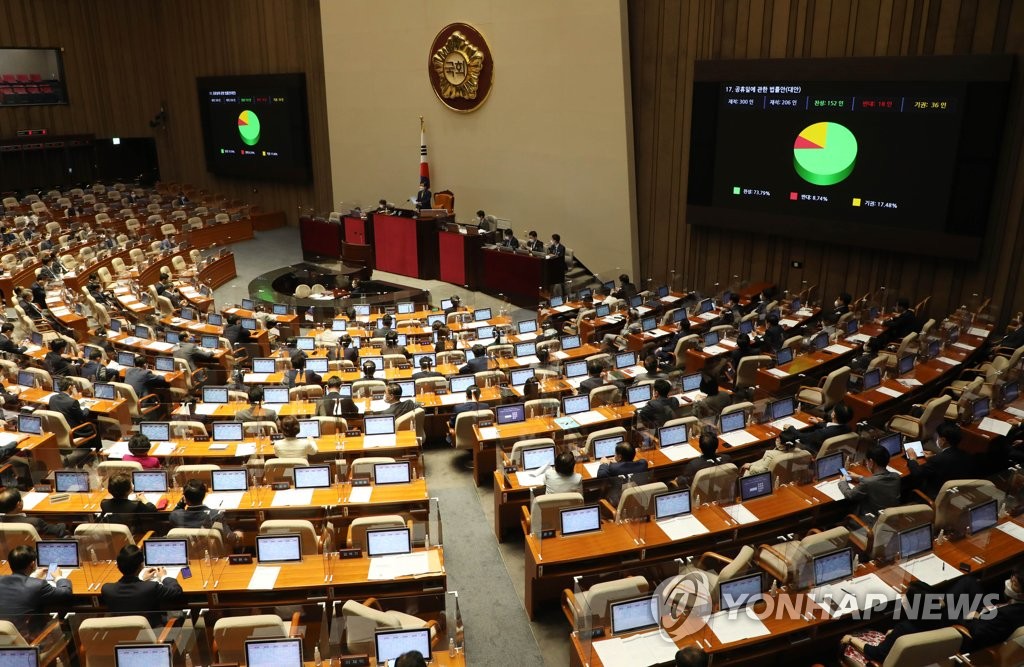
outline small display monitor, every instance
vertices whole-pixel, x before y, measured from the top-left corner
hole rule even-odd
[[[681,382],[682,390],[685,392],[697,391],[700,387],[702,377],[700,372],[682,376]]]
[[[90,490],[89,483],[89,473],[84,471],[72,470],[59,470],[54,472],[54,477],[55,489],[58,493],[73,492],[87,492]]]
[[[581,347],[581,339],[579,335],[569,335],[567,336],[561,336],[560,341],[561,347],[563,351],[567,351]]]
[[[658,437],[662,448],[680,444],[687,442],[687,426],[683,424],[658,428]]]
[[[152,442],[170,441],[170,424],[167,422],[141,422],[139,430],[141,434],[146,436]]]
[[[588,394],[573,396],[567,396],[563,398],[563,403],[562,408],[563,414],[567,416],[588,411],[590,408],[590,399]]]
[[[716,331],[712,331],[704,334],[703,339],[703,345],[706,347],[713,346],[717,345],[720,341],[720,334]]]
[[[719,583],[719,607],[721,611],[746,607],[761,601],[763,597],[763,583],[762,572],[752,574]]]
[[[208,386],[203,388],[203,402],[210,404],[226,404],[228,401],[228,388],[224,386]]]
[[[744,320],[739,323],[738,328],[738,335],[752,335],[754,328],[754,324],[752,320]]]
[[[520,451],[523,470],[536,470],[546,465],[553,466],[555,461],[555,447],[550,445],[545,446],[541,446],[525,448]]]
[[[18,432],[34,435],[41,435],[42,433],[41,417],[33,415],[23,414],[18,414]]]
[[[277,385],[263,387],[264,395],[263,403],[270,405],[281,405],[289,403],[289,388],[285,386]]]
[[[440,314],[432,314],[427,317],[426,323],[428,327],[432,327],[436,323],[443,325],[445,324],[445,316]]]
[[[95,399],[110,400],[115,400],[116,396],[116,391],[114,385],[110,383],[97,383],[93,385],[94,395]]]
[[[723,434],[741,430],[746,427],[746,414],[744,410],[739,410],[721,415],[721,431]]]
[[[990,399],[987,397],[979,397],[973,401],[971,414],[972,416],[972,421],[979,421],[988,416],[990,409]]]
[[[559,514],[561,535],[567,536],[597,531],[601,530],[600,509],[599,505],[589,505],[585,506],[577,506],[560,509]]]
[[[114,647],[115,661],[115,667],[172,667],[172,650],[173,644],[119,644]]]
[[[217,349],[219,344],[219,337],[215,335],[211,334],[206,334],[201,337],[201,347],[205,349]]]
[[[675,491],[668,491],[655,494],[654,498],[655,516],[655,520],[662,520],[684,515],[691,513],[690,490],[677,490]]]
[[[243,298],[240,304],[241,308],[245,310],[254,310],[254,300],[249,298]]]
[[[654,330],[658,326],[657,322],[657,318],[653,316],[641,318],[641,330],[645,332]]]
[[[515,357],[527,357],[536,355],[537,350],[536,343],[531,341],[531,342],[516,343],[514,347],[515,353]]]
[[[970,508],[968,514],[968,528],[970,534],[975,534],[993,526],[998,522],[998,503],[995,499],[983,502]]]
[[[36,378],[34,374],[25,370],[18,371],[17,382],[20,386],[31,388],[36,386]]]
[[[656,292],[657,298],[661,299],[669,296],[670,292],[668,285],[662,285],[657,288]]]
[[[375,650],[376,659],[378,664],[392,665],[403,654],[416,651],[431,663],[431,657],[430,628],[420,629],[388,629],[376,630],[374,634]]]
[[[319,420],[315,419],[306,419],[298,421],[300,429],[297,437],[302,438],[311,438],[316,439],[321,437],[321,425]]]
[[[209,313],[207,319],[207,323],[212,326],[223,326],[224,322],[223,316],[217,313]]]
[[[1016,380],[1011,382],[1007,382],[1002,385],[1002,399],[1005,404],[1010,404],[1017,400],[1019,393],[1019,384]]]
[[[118,353],[117,358],[117,362],[120,366],[125,367],[135,367],[135,355],[131,352],[122,351]]]
[[[151,538],[143,542],[144,561],[146,566],[152,567],[169,566],[188,566],[187,540],[183,539],[163,538]]]
[[[853,573],[853,553],[851,548],[847,547],[839,550],[813,557],[813,566],[814,586],[821,586],[852,577]]]
[[[440,308],[443,310],[447,310],[453,308],[453,302],[451,298],[447,299],[443,299],[440,304]]]
[[[911,372],[914,368],[915,358],[913,354],[909,354],[899,358],[897,372],[898,375],[904,375]]]
[[[907,559],[926,552],[932,548],[932,524],[929,523],[899,532],[897,536],[898,553],[901,559]]]
[[[611,310],[609,305],[603,303],[596,306],[595,311],[595,317],[600,318],[606,317],[610,314]]]
[[[151,334],[150,328],[144,325],[139,324],[135,326],[134,333],[135,337],[146,339],[150,338]]]
[[[311,351],[315,349],[315,337],[301,336],[295,339],[296,347],[297,350],[307,351]]]
[[[276,372],[276,360],[273,358],[254,358],[252,361],[252,372],[259,374],[271,374]]]
[[[412,302],[398,302],[396,308],[398,314],[411,314],[415,312],[415,304]]]
[[[172,344],[179,344],[181,340],[180,333],[172,331],[166,331],[165,334],[165,342]]]
[[[610,458],[614,458],[617,445],[624,440],[619,436],[609,436],[611,437],[598,438],[593,441],[593,455],[595,459]]]
[[[865,391],[873,389],[877,387],[881,384],[881,369],[877,368],[869,369],[864,372],[862,382],[862,389]]]
[[[637,364],[637,353],[633,351],[626,352],[622,352],[615,355],[614,362],[616,369],[624,369],[632,367]]]
[[[267,639],[249,640],[245,641],[246,661],[246,667],[303,667],[302,642],[301,638],[283,638],[281,639]]]
[[[699,302],[698,307],[698,314],[702,314],[710,312],[714,307],[712,298],[707,298]]]
[[[293,468],[293,474],[294,484],[296,489],[317,488],[329,488],[331,484],[330,466],[324,465],[318,465],[316,466],[300,466]]]
[[[283,316],[289,314],[288,306],[285,304],[273,304],[272,309],[272,313],[277,316]],[[359,306],[356,306],[357,315],[359,310]]]
[[[248,478],[247,471],[241,467],[236,469],[223,469],[211,471],[211,485],[213,491],[219,492],[244,491],[248,489]]]
[[[66,539],[68,540],[41,540],[36,543],[37,563],[39,567],[48,568],[52,563],[60,567],[75,568],[79,567],[78,540]]]
[[[257,328],[256,320],[253,318],[241,318],[240,323],[243,329],[250,331],[255,331]]]
[[[390,528],[372,529],[366,529],[366,539],[367,555],[371,557],[389,555],[411,553],[411,547],[410,530],[405,528],[388,527]]]
[[[298,562],[302,561],[301,544],[300,534],[268,534],[256,536],[256,549],[257,561],[261,563],[270,562]]]
[[[560,295],[554,295],[549,299],[549,304],[551,308],[556,308],[564,305],[565,301],[564,297]]]
[[[511,371],[511,384],[518,387],[523,386],[530,379],[535,377],[535,369],[531,368],[526,368],[522,369],[515,369]]]
[[[773,494],[772,479],[771,472],[765,472],[740,478],[740,497],[743,502]]]
[[[652,396],[652,385],[649,383],[631,386],[627,390],[627,402],[632,405],[643,403],[651,400]]]
[[[366,436],[375,435],[387,435],[395,433],[395,417],[391,415],[380,415],[376,416],[367,416],[364,420],[364,431]]]
[[[333,319],[331,325],[332,331],[347,331],[347,321],[343,319]]]
[[[115,333],[121,332],[122,324],[120,320],[116,319],[111,319],[109,326],[111,331]],[[40,333],[39,335],[39,341],[38,343],[33,340],[33,343],[37,345],[42,345],[42,338]],[[35,336],[35,334],[32,335]]]
[[[162,469],[151,470],[136,470],[132,472],[133,486],[136,493],[166,493],[168,486],[167,471]]]
[[[782,419],[794,415],[796,410],[796,402],[794,397],[790,396],[772,402],[769,406],[769,414],[772,420]]]
[[[491,325],[483,326],[476,329],[476,338],[478,341],[485,340],[489,340],[495,338],[495,327]]]
[[[329,371],[329,360],[325,357],[311,357],[306,359],[305,366],[306,370],[322,375]]]
[[[902,434],[897,432],[891,432],[880,437],[877,442],[878,445],[884,447],[889,453],[890,457],[901,455],[903,453],[902,442]]]
[[[659,599],[657,595],[647,595],[647,596],[616,602],[609,605],[611,632],[613,636],[660,626]]]
[[[12,667],[39,667],[39,648],[34,646],[26,646],[22,647],[12,646],[4,646],[0,648],[0,664]]]
[[[476,384],[476,379],[474,375],[456,375],[449,378],[450,391],[453,393],[464,393],[467,388]]]
[[[389,463],[378,463],[373,465],[373,477],[374,483],[378,485],[399,484],[405,484],[411,482],[411,464],[408,460]]]
[[[529,320],[522,320],[517,323],[517,332],[521,335],[536,332],[538,329],[538,325],[537,320],[531,319]]]
[[[829,346],[829,335],[825,332],[820,332],[812,338],[810,347],[817,352]]]
[[[793,361],[794,355],[793,349],[789,347],[784,347],[776,352],[776,366],[782,366],[790,363]]]
[[[525,405],[522,403],[498,406],[496,407],[495,414],[496,423],[500,425],[507,424],[517,423],[525,421]]]
[[[473,315],[476,322],[487,321],[492,318],[492,313],[490,308],[483,308],[474,311]]]
[[[174,372],[174,357],[160,356],[155,358],[155,370],[162,372]]]
[[[568,362],[565,365],[565,374],[567,378],[570,378],[586,376],[588,371],[587,366],[587,362],[583,360]]]
[[[819,458],[815,461],[816,473],[816,479],[821,480],[827,479],[839,474],[844,465],[844,455],[842,451]]]
[[[634,309],[640,307],[643,303],[643,297],[638,294],[629,298],[628,301],[629,308]]]

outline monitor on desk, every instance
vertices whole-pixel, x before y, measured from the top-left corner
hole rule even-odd
[[[147,437],[152,442],[161,442],[171,440],[170,433],[170,422],[141,422],[139,428],[139,432]]]
[[[699,302],[697,309],[697,314],[702,314],[710,312],[714,307],[712,298],[706,298]]]
[[[378,485],[401,484],[405,484],[411,482],[411,475],[412,467],[410,461],[399,461],[387,463],[378,463],[373,465],[373,477],[374,483]]]
[[[307,351],[311,351],[315,349],[315,337],[301,336],[295,339],[296,347],[297,350]]]
[[[299,427],[300,429],[297,437],[302,438],[309,438],[316,439],[321,437],[321,425],[319,420],[315,419],[303,419],[298,421]]]
[[[739,481],[741,502],[752,500],[772,494],[773,489],[771,471],[757,474],[741,477]]]
[[[568,378],[572,378],[586,376],[588,371],[587,366],[587,362],[584,360],[578,360],[565,363],[565,376]]]
[[[371,312],[371,308],[369,304],[355,304],[353,306],[354,312],[357,317],[369,317]]]
[[[0,648],[0,664],[12,667],[40,667],[39,662],[39,647],[35,646],[4,646]]]
[[[417,369],[421,367],[421,361],[424,359],[428,359],[430,362],[430,366],[432,367],[436,366],[436,354],[432,352],[428,353],[421,353],[413,355],[412,363],[413,367]]]
[[[811,341],[810,346],[813,350],[818,351],[825,349],[829,344],[829,335],[825,332],[820,332],[814,336]]]
[[[656,316],[649,316],[641,319],[641,331],[647,332],[656,329],[658,325]]]
[[[395,426],[395,417],[391,415],[378,415],[376,416],[368,416],[364,418],[364,432],[366,436],[377,435],[390,435],[396,433]]]
[[[474,311],[473,315],[474,321],[478,322],[491,320],[492,316],[492,312],[490,308],[483,308]]]
[[[188,566],[187,539],[161,538],[150,538],[143,541],[144,562],[147,567]]]
[[[552,308],[556,308],[564,305],[565,301],[564,296],[558,295],[553,295],[549,300],[549,306]]]
[[[240,307],[245,310],[254,310],[254,300],[249,298],[241,299]]]
[[[683,490],[669,491],[654,494],[655,520],[662,520],[685,515],[690,514],[691,510],[690,492],[687,488]]]
[[[448,299],[442,299],[439,307],[443,310],[448,310],[453,308],[453,302],[450,298]]]
[[[553,466],[555,461],[555,447],[551,445],[543,445],[541,446],[525,448],[520,450],[520,454],[522,462],[522,469],[525,471],[536,470],[546,465]]]
[[[670,295],[670,290],[668,285],[661,285],[656,289],[656,294],[659,299],[662,299]]]
[[[567,335],[560,338],[561,347],[563,351],[567,351],[581,347],[581,339],[579,335]]]
[[[790,396],[774,401],[769,406],[769,415],[772,420],[782,419],[794,415],[796,410],[796,404],[795,397]]]
[[[217,335],[209,334],[202,335],[200,344],[202,348],[210,350],[217,349],[219,345],[219,338]]]
[[[247,491],[249,479],[245,468],[237,468],[235,469],[223,469],[211,471],[211,490],[217,492]]]
[[[846,322],[845,327],[845,333],[848,335],[853,335],[857,333],[859,329],[859,324],[857,320],[851,318]]]
[[[610,315],[611,311],[609,304],[604,303],[600,303],[595,308],[595,318],[602,318]]]
[[[628,304],[629,308],[634,309],[640,307],[643,303],[643,297],[638,294],[633,296],[628,299]]]
[[[659,603],[660,599],[657,595],[647,595],[647,596],[616,602],[609,605],[611,632],[613,636],[650,628],[659,627],[660,623]]]
[[[257,328],[256,320],[253,318],[241,318],[240,323],[242,328],[249,331],[255,331]]]
[[[368,362],[373,364],[376,370],[384,370],[384,361],[383,356],[378,355],[376,356],[366,356],[360,357],[361,365]]]
[[[942,344],[940,340],[935,339],[928,342],[926,350],[927,350],[926,354],[927,358],[932,359],[936,358],[940,353]]]
[[[163,469],[151,469],[147,470],[136,470],[132,472],[133,488],[136,493],[165,493],[168,489],[168,484],[167,471]]]
[[[915,358],[914,354],[908,354],[898,359],[897,375],[904,375],[912,372],[914,368]]]
[[[513,386],[520,387],[524,385],[530,379],[535,377],[535,369],[531,368],[526,368],[524,369],[515,369],[511,371],[511,383]]]
[[[75,568],[79,567],[79,541],[71,539],[63,540],[41,540],[36,543],[37,563],[39,567],[48,568],[52,563],[60,567]]]
[[[521,335],[537,332],[538,328],[538,324],[537,321],[533,319],[523,320],[517,322],[517,333]]]
[[[897,535],[897,540],[899,558],[904,560],[913,557],[931,550],[932,546],[932,524],[928,523],[916,527],[901,531]]]
[[[179,344],[181,339],[179,332],[170,331],[166,331],[164,337],[165,341],[169,344]]]
[[[396,304],[397,314],[411,314],[415,312],[415,306],[414,302],[400,302]]]
[[[972,535],[980,532],[995,525],[998,521],[998,501],[994,499],[973,505],[968,511],[968,533]]]
[[[740,608],[752,605],[763,599],[763,577],[761,572],[732,579],[719,584],[719,610],[723,611]]]
[[[89,492],[90,488],[89,483],[89,473],[84,471],[74,470],[58,470],[54,472],[54,483],[56,492],[60,493],[71,492],[82,493]]]
[[[495,412],[495,420],[496,424],[501,425],[524,422],[526,418],[525,415],[525,405],[522,403],[497,406]]]
[[[593,294],[593,290],[589,288],[584,288],[579,290],[576,296],[577,299],[583,301],[587,301],[591,300]]]
[[[119,366],[126,367],[135,367],[135,357],[134,353],[125,351],[120,351],[117,355],[117,362]]]
[[[254,358],[252,361],[252,372],[256,374],[271,374],[276,372],[276,360],[273,358]]]
[[[331,325],[332,331],[347,331],[347,321],[343,319],[333,319]]]
[[[687,442],[687,424],[677,425],[659,428],[658,433],[659,442],[662,448],[680,444]]]
[[[865,391],[871,390],[877,387],[881,384],[881,369],[876,367],[876,368],[866,370],[863,375],[862,382],[862,390]]]
[[[273,385],[264,387],[264,396],[263,403],[266,405],[280,405],[289,403],[289,387],[280,385]]]
[[[155,370],[161,372],[174,372],[174,358],[167,356],[159,356],[155,358]]]
[[[990,399],[987,397],[979,397],[972,402],[971,416],[973,422],[977,422],[988,416],[990,409]]]
[[[704,347],[716,346],[720,341],[720,334],[716,331],[705,333],[702,338]]]
[[[467,388],[476,384],[476,379],[474,375],[456,375],[449,378],[450,393],[465,393]]]
[[[721,415],[721,433],[724,434],[744,429],[746,426],[746,412],[743,410],[736,411]]]
[[[18,414],[18,432],[34,435],[41,435],[42,433],[41,417],[33,415],[23,414]]]
[[[699,390],[702,378],[702,374],[698,372],[693,374],[685,375],[681,378],[681,387],[684,392],[690,392]]]
[[[482,326],[476,329],[476,341],[489,340],[495,338],[495,327],[492,325],[488,325],[486,326]]]
[[[274,562],[300,562],[302,558],[300,534],[268,534],[256,536],[256,549],[257,561],[261,563]]]
[[[1003,404],[1010,404],[1017,400],[1019,395],[1019,384],[1016,380],[1011,382],[1006,382],[1002,385],[1001,392]]]
[[[514,348],[515,352],[515,357],[528,357],[536,355],[537,351],[536,343],[531,341],[527,342],[516,343]]]
[[[390,528],[372,529],[366,529],[366,545],[367,555],[371,557],[389,555],[411,553],[411,541],[409,528],[402,528],[388,527]]]
[[[113,384],[109,383],[97,383],[93,385],[94,397],[101,400],[116,400],[116,390]]]
[[[287,304],[273,304],[272,309],[272,314],[276,316],[283,316],[288,315],[289,312]],[[359,306],[356,306],[357,315],[359,310]]]
[[[203,403],[212,404],[226,404],[228,401],[228,388],[225,386],[208,386],[203,388]]]
[[[293,468],[293,472],[294,484],[296,489],[317,488],[329,488],[331,484],[330,466],[326,465],[317,465],[315,466],[300,466]]]
[[[813,586],[821,586],[852,577],[853,573],[853,549],[848,547],[813,557]]]
[[[902,434],[897,432],[891,432],[880,437],[877,441],[878,445],[886,449],[891,457],[902,455],[903,451],[902,442]]]
[[[634,351],[630,351],[626,352],[622,352],[615,355],[614,362],[616,369],[624,369],[632,367],[637,364],[637,353]]]
[[[646,402],[651,400],[652,396],[652,384],[648,383],[644,384],[631,386],[627,389],[627,402],[631,405],[635,405]]]
[[[173,644],[119,644],[114,647],[115,659],[115,667],[172,667],[172,652]]]
[[[392,665],[402,655],[411,651],[415,651],[422,655],[428,664],[433,663],[431,649],[431,640],[429,627],[419,629],[383,629],[374,631],[375,652],[377,664]]]
[[[134,329],[134,333],[135,337],[146,339],[150,338],[152,333],[149,328],[149,327],[141,324],[137,324]]]
[[[839,474],[844,466],[844,452],[839,452],[818,458],[815,462],[816,474],[816,480],[824,480]]]
[[[311,357],[306,359],[305,366],[306,370],[322,375],[329,371],[329,360],[325,357]]]
[[[587,505],[559,509],[560,530],[562,536],[568,536],[598,531],[601,529],[600,510],[600,505]]]
[[[115,318],[110,321],[109,325],[110,331],[116,334],[120,332],[122,328],[122,324],[120,320]],[[38,343],[35,341],[36,333],[32,333],[32,339],[33,344],[40,345],[42,344],[42,335],[38,333],[39,339]]]
[[[614,458],[617,445],[624,440],[620,435],[598,438],[593,441],[593,457],[598,460],[605,458]]]
[[[303,667],[302,638],[283,638],[281,639],[267,639],[249,640],[245,641],[246,667]]]
[[[562,411],[563,415],[568,416],[590,410],[590,398],[588,394],[567,396],[562,399]]]
[[[793,361],[794,355],[793,349],[789,347],[784,347],[776,352],[776,366],[782,366],[790,363]]]
[[[214,326],[223,326],[224,322],[223,316],[217,313],[209,313],[207,317],[207,324]]]
[[[242,422],[217,421],[212,424],[213,428],[213,440],[219,442],[237,442],[243,440],[243,426]]]

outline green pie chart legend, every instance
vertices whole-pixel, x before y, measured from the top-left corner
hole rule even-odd
[[[794,143],[793,150],[794,156],[793,160],[794,168],[799,176],[809,183],[820,186],[830,186],[841,182],[851,174],[855,166],[858,149],[857,139],[849,129],[839,123],[831,122],[817,122],[801,130]]]
[[[238,130],[241,138],[244,143],[249,146],[253,146],[257,144],[260,138],[260,121],[254,112],[250,110],[243,110],[238,117]]]

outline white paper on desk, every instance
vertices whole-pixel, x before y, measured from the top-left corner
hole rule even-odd
[[[368,435],[363,437],[363,448],[382,448],[396,445],[396,434],[376,434],[374,435]]]
[[[390,405],[385,399],[374,399],[370,401],[369,408],[369,412],[381,412],[388,409]]]
[[[787,328],[792,328],[800,324],[799,320],[788,318],[780,319],[779,324]]]
[[[673,303],[679,300],[681,298],[670,294],[660,299],[662,302],[669,303]]]
[[[153,453],[157,456],[167,456],[173,454],[178,444],[174,442],[161,442],[156,447]]]
[[[896,380],[902,385],[908,387],[918,387],[923,385],[919,380],[912,378],[905,378]]]
[[[241,442],[236,445],[236,456],[241,457],[247,457],[255,454],[257,445],[252,442]]]
[[[972,351],[976,349],[976,346],[961,342],[953,343],[953,347],[967,351]]]
[[[656,522],[659,528],[672,540],[679,540],[708,533],[709,529],[692,514],[688,514]]]
[[[863,611],[869,608],[868,601],[872,602],[871,609],[875,609],[899,598],[899,593],[873,573],[860,577],[813,588],[809,591],[809,595],[833,617],[840,617],[858,611]],[[825,601],[830,598],[837,603],[831,605]]]
[[[497,439],[498,435],[498,428],[491,426],[493,427],[487,427],[479,428],[480,435],[484,440],[488,440]]]
[[[219,442],[215,441],[210,444],[208,448],[211,451],[225,451],[228,449],[229,443],[225,442]]]
[[[639,306],[635,309],[641,316],[644,315],[649,312],[652,312],[653,309],[649,307],[645,306]]]
[[[763,636],[768,635],[769,631],[757,617],[751,607],[745,607],[740,609],[715,613],[708,618],[708,626],[721,643],[725,644]]]
[[[679,647],[664,634],[659,629],[623,637],[616,637],[604,640],[594,641],[593,646],[604,665],[611,667],[673,663],[675,654]]]
[[[518,484],[523,487],[534,487],[544,484],[544,475],[540,474],[536,474],[532,471],[520,471],[515,474]]]
[[[963,573],[957,568],[945,562],[933,553],[900,563],[899,567],[912,576],[929,585],[934,586],[959,576]]]
[[[563,313],[571,311],[575,309],[573,306],[566,305],[562,305],[552,308],[557,312]]]
[[[562,360],[569,358],[569,355],[566,351],[558,350],[553,352],[549,355],[557,359]]]
[[[438,397],[440,404],[447,406],[459,404],[465,401],[465,394],[460,392],[452,393],[444,394]]]
[[[662,453],[673,462],[677,462],[696,458],[701,455],[695,448],[688,443],[679,444],[661,448]]]
[[[522,334],[517,334],[516,337],[519,341],[531,341],[536,339],[538,335],[535,331]]]
[[[979,428],[982,430],[1004,436],[1008,434],[1012,427],[1010,423],[988,417],[984,417],[979,424]]]
[[[979,337],[983,338],[987,338],[990,332],[986,329],[975,327],[969,328],[967,333],[970,335]]]
[[[594,410],[589,410],[584,412],[573,414],[572,417],[579,425],[587,425],[596,423],[605,420],[605,417],[601,413]]]
[[[793,416],[788,416],[771,422],[770,425],[774,428],[781,430],[791,426],[795,429],[801,429],[805,428],[809,425]]]
[[[771,368],[766,370],[766,372],[776,377],[783,378],[789,377],[790,373],[782,369],[778,368]]]
[[[430,568],[429,552],[421,551],[411,553],[376,557],[371,559],[368,575],[368,580],[388,580],[406,576],[412,576],[429,572]]]
[[[935,360],[944,364],[950,365],[952,366],[959,365],[961,362],[955,359],[943,356],[935,357]]]
[[[311,487],[306,489],[296,489],[280,490],[275,492],[272,502],[272,507],[301,506],[307,506],[312,504],[313,490]]]
[[[903,392],[897,390],[889,387],[882,386],[875,389],[880,393],[896,398],[903,396]]]
[[[601,464],[598,460],[594,462],[588,462],[583,464],[583,466],[588,473],[591,478],[596,478],[598,470]]]
[[[744,525],[758,521],[758,517],[743,505],[731,505],[723,508],[726,513],[740,524]]]
[[[0,435],[0,447],[8,447],[18,444],[28,436],[24,434],[4,433]]]
[[[1019,541],[1024,542],[1024,527],[1012,521],[1007,521],[997,525],[996,528],[1016,539]],[[27,505],[25,509],[29,509]]]
[[[200,415],[206,416],[210,416],[214,414],[219,406],[219,404],[197,404],[195,407],[195,414]]]
[[[823,349],[829,352],[837,354],[844,354],[852,349],[852,348],[842,344],[832,344]]]
[[[128,336],[120,340],[120,342],[125,345],[134,345],[142,341],[142,339],[132,336]]]
[[[111,459],[121,459],[126,455],[131,453],[129,449],[127,441],[117,441],[112,446],[105,450],[107,457]]]
[[[758,437],[744,430],[739,430],[720,435],[720,438],[733,447],[740,446],[758,441]]]
[[[276,566],[256,566],[254,570],[248,586],[248,590],[273,590],[281,568]]]
[[[237,509],[240,505],[244,492],[242,491],[230,491],[226,492],[212,492],[207,494],[204,500],[204,504],[213,509]]]
[[[247,383],[263,383],[268,381],[270,374],[264,373],[246,373],[243,377],[243,381]]]
[[[540,363],[539,358],[535,355],[529,355],[531,356],[516,357],[516,362],[523,366],[527,366]]]
[[[1014,416],[1019,418],[1024,419],[1024,410],[1019,409],[1015,407],[1010,406],[1005,408],[1006,411]]]
[[[706,346],[702,349],[702,353],[713,356],[727,353],[729,351],[727,349],[719,345],[712,345]]]
[[[707,312],[697,315],[697,319],[704,321],[707,321],[718,318],[719,316],[716,312]]]
[[[47,498],[48,494],[39,492],[32,491],[32,492],[23,493],[21,496],[24,511],[30,511],[36,507],[43,499]]]
[[[848,340],[860,343],[865,343],[869,342],[871,337],[865,334],[857,333],[847,337],[847,341]]]
[[[175,345],[170,343],[158,341],[153,341],[146,344],[146,348],[164,352],[174,350]]]
[[[350,492],[347,502],[352,503],[366,503],[370,502],[372,495],[373,487],[369,486],[362,487],[353,487]]]
[[[834,480],[829,480],[815,484],[815,489],[833,500],[838,501],[843,500],[844,496],[842,492],[839,488],[839,479]]]

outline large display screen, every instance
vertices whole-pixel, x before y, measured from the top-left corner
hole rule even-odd
[[[197,85],[207,167],[210,172],[226,176],[308,183],[311,177],[305,74],[288,74],[198,78]]]
[[[768,234],[795,235],[818,240],[882,247],[913,242],[912,251],[949,256],[976,257],[984,233],[999,154],[1010,68],[1008,58],[936,58],[698,62],[694,84],[688,219],[691,223],[748,229]]]

